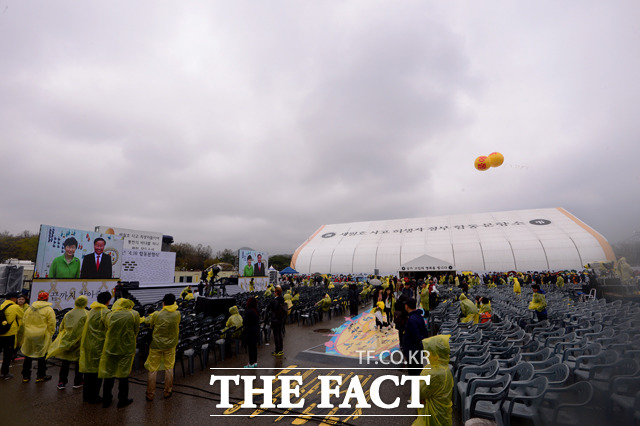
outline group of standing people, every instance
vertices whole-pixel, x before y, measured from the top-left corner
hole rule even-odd
[[[67,384],[71,365],[75,367],[73,389],[83,388],[83,401],[92,404],[100,403],[106,408],[112,404],[115,379],[118,379],[118,407],[124,407],[134,402],[129,396],[129,377],[135,356],[138,332],[142,321],[152,327],[152,337],[145,367],[149,372],[146,396],[147,401],[154,400],[157,371],[165,370],[164,397],[169,399],[173,390],[173,370],[181,316],[173,294],[164,295],[162,310],[142,318],[133,308],[133,301],[121,297],[109,308],[111,297],[109,292],[100,293],[87,311],[88,298],[83,295],[76,298],[74,308],[67,312],[60,323],[58,336],[52,341],[56,326],[56,316],[46,292],[40,292],[36,302],[23,312],[17,303],[18,293],[10,293],[0,308],[3,312],[9,329],[0,336],[0,341],[4,354],[1,378],[7,380],[13,378],[8,369],[15,350],[18,346],[25,357],[22,370],[23,383],[28,383],[31,379],[33,360],[37,362],[36,383],[51,380],[51,376],[46,374],[47,367],[46,359],[54,357],[62,361],[57,389],[64,390]]]

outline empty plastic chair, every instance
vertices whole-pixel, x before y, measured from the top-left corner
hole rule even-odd
[[[544,395],[548,388],[548,382],[546,377],[538,377],[529,381],[511,382],[506,400],[502,407],[502,413],[504,424],[509,426],[512,418],[520,418],[527,419],[533,422],[537,415],[538,411],[538,407]]]
[[[500,426],[504,425],[502,410],[503,404],[508,394],[511,382],[511,378],[508,374],[496,379],[478,379],[473,381],[469,390],[469,396],[463,402],[463,423],[472,417],[478,417],[493,420]],[[477,392],[476,389],[481,387],[489,390],[486,392]]]
[[[570,373],[570,368],[565,364],[559,363],[544,369],[539,369],[534,372],[534,376],[538,377],[542,376],[547,378],[549,387],[560,387],[564,385],[567,381],[569,377]]]

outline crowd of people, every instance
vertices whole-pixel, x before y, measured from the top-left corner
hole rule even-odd
[[[248,353],[248,363],[245,368],[258,367],[258,344],[265,312],[275,346],[272,356],[284,356],[284,328],[287,316],[298,303],[304,287],[325,292],[314,305],[321,316],[329,312],[339,295],[348,307],[350,316],[356,316],[361,305],[370,301],[377,329],[387,333],[392,327],[398,331],[400,347],[405,357],[408,375],[422,374],[425,360],[415,354],[428,349],[432,378],[425,400],[424,413],[433,412],[443,400],[451,399],[452,378],[449,370],[441,367],[448,364],[449,350],[446,336],[436,335],[429,320],[430,312],[445,299],[454,297],[460,308],[459,322],[473,324],[484,323],[492,319],[491,299],[478,293],[473,300],[468,289],[506,287],[518,298],[524,286],[533,290],[529,308],[540,322],[547,318],[544,285],[562,287],[567,283],[587,282],[590,278],[586,273],[512,273],[483,274],[442,274],[420,278],[408,278],[370,276],[364,278],[348,276],[289,276],[282,280],[286,293],[280,285],[271,285],[261,294],[253,292],[240,309],[236,306],[231,307],[223,333],[228,331],[233,338],[242,337]],[[142,323],[152,328],[149,350],[144,366],[148,372],[146,399],[151,402],[155,396],[158,371],[164,371],[164,398],[171,397],[173,390],[173,371],[180,334],[181,315],[174,294],[166,294],[162,301],[162,309],[142,317],[134,307],[134,301],[119,296],[110,307],[114,295],[109,292],[100,293],[89,308],[87,296],[79,296],[75,301],[75,307],[67,312],[60,323],[56,337],[56,315],[44,291],[30,307],[24,294],[10,293],[0,308],[5,320],[0,331],[0,346],[4,354],[0,379],[13,379],[8,368],[18,348],[23,355],[22,381],[27,384],[31,379],[33,361],[37,363],[36,383],[53,379],[47,372],[47,359],[55,358],[61,361],[57,387],[62,390],[68,385],[70,370],[74,367],[73,388],[83,388],[83,402],[108,407],[113,403],[113,388],[118,378],[117,407],[124,407],[132,403],[129,393],[129,379],[136,352],[136,339]],[[190,300],[195,298],[190,286],[181,293],[181,299]],[[430,401],[440,401],[429,408]]]
[[[37,362],[36,383],[50,381],[53,377],[47,374],[47,359],[54,358],[61,360],[57,389],[64,390],[68,382],[70,367],[75,366],[73,389],[83,388],[83,402],[91,404],[101,404],[106,408],[113,404],[113,386],[118,378],[118,407],[124,407],[134,402],[129,396],[129,377],[136,352],[137,336],[142,322],[153,328],[151,344],[145,366],[149,373],[146,397],[148,401],[154,398],[157,371],[165,370],[164,397],[169,398],[172,393],[174,363],[179,332],[180,317],[174,294],[168,294],[164,297],[162,310],[141,318],[134,308],[134,302],[124,297],[118,299],[109,307],[112,297],[111,292],[101,292],[87,310],[88,299],[85,295],[77,297],[74,308],[66,312],[58,327],[59,331],[56,337],[52,339],[56,329],[56,315],[49,301],[49,294],[41,291],[32,305],[25,304],[21,306],[18,301],[24,295],[9,293],[0,308],[5,318],[6,329],[1,329],[0,340],[4,355],[0,379],[12,379],[9,368],[17,349],[24,355],[22,374],[22,383],[28,383],[31,379],[33,361]]]

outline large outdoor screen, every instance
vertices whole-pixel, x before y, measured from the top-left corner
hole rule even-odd
[[[34,274],[34,278],[61,279],[107,279],[120,278],[122,261],[123,243],[123,237],[104,233],[47,225],[41,225]]]
[[[239,250],[238,260],[239,268],[239,277],[264,277],[268,275],[268,255],[266,252],[250,250]]]

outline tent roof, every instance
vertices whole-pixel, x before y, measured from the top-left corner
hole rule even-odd
[[[401,265],[400,272],[421,271],[453,271],[454,269],[452,264],[443,260],[425,254]]]
[[[298,272],[294,269],[289,266],[287,267],[281,271],[280,270],[280,274],[298,274]]]

